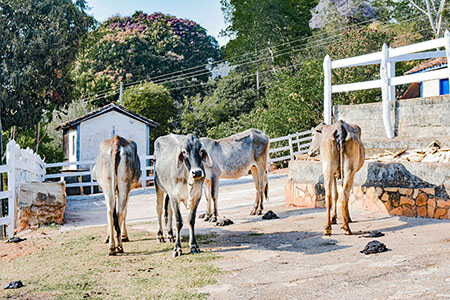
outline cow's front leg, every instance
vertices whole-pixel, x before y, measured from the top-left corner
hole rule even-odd
[[[182,255],[181,240],[181,231],[183,224],[183,222],[179,206],[178,199],[175,197],[170,197],[171,199],[172,208],[175,215],[176,223],[176,237],[175,244],[173,252],[173,257],[177,257]]]
[[[167,195],[165,206],[166,204],[167,218],[167,226],[168,238],[169,242],[175,242],[175,240],[173,232],[173,225],[172,227],[173,219],[173,214],[172,205],[168,196]]]
[[[330,172],[327,173],[327,169],[325,167],[324,169],[324,181],[325,193],[327,213],[327,223],[325,227],[324,234],[325,235],[331,235],[332,230],[330,214],[332,206],[332,197],[333,183],[335,183],[335,180],[334,182],[329,174]],[[336,187],[333,188],[336,189]]]
[[[251,172],[254,182],[256,190],[256,196],[254,208],[250,213],[250,215],[261,215],[262,213],[262,207],[263,189],[266,187],[263,187],[264,179],[264,171],[260,172],[256,166],[252,166],[251,171]]]
[[[196,253],[200,253],[200,249],[196,241],[194,228],[195,226],[195,218],[198,205],[200,198],[196,200],[195,200],[191,207],[190,212],[188,217],[189,223],[190,238],[189,242],[190,248],[191,253],[195,254]]]
[[[156,182],[156,179],[155,181],[156,201],[156,209],[158,221],[157,242],[161,243],[165,242],[163,235],[162,222],[162,214],[163,206],[164,192],[159,186]]]

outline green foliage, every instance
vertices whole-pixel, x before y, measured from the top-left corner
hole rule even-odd
[[[0,1],[0,54],[0,63],[2,67],[0,71],[0,104],[3,129],[8,129],[14,126],[29,128],[37,124],[43,113],[51,112],[53,108],[72,101],[72,84],[69,73],[75,54],[80,42],[94,22],[82,9],[85,1],[77,1],[79,7],[70,0],[32,0],[26,1],[16,0]]]
[[[309,129],[322,120],[323,90],[322,60],[305,60],[300,70],[294,74],[288,71],[283,72],[277,75],[271,86],[266,92],[266,96],[257,102],[255,106],[250,113],[233,118],[214,127],[208,128],[207,135],[213,138],[221,138],[249,128],[257,128],[262,130],[267,134],[272,137],[282,136],[291,133]]]
[[[311,30],[308,23],[311,17],[311,9],[317,4],[316,0],[227,0],[221,0],[222,9],[228,26],[221,34],[225,36],[229,36],[231,39],[225,47],[227,55],[231,58],[241,55],[248,52],[254,52],[263,48],[270,48],[269,53],[258,51],[254,54],[259,57],[262,55],[266,56],[271,54],[271,59],[270,64],[284,62],[289,56],[283,55],[275,58],[276,52],[280,52],[284,49],[277,49],[277,45],[295,40],[301,40],[301,38],[311,35]],[[299,41],[288,46],[301,46],[303,42]]]
[[[151,144],[152,146],[155,139],[160,136],[168,133],[172,128],[171,120],[175,117],[176,109],[175,111],[174,102],[168,90],[164,86],[153,83],[144,83],[144,84],[132,86],[125,91],[123,96],[124,100],[123,104],[127,108],[139,114],[160,124],[159,127],[151,130]]]
[[[342,34],[339,40],[333,43],[327,47],[328,52],[332,60],[350,57],[381,51],[383,43],[389,44],[392,39],[388,32],[370,28],[371,27],[360,27],[348,31]],[[372,65],[370,66],[360,66],[334,70],[332,75],[332,81],[334,85],[338,84],[359,82],[379,79],[380,70],[378,65]],[[333,104],[358,104],[379,101],[381,93],[381,89],[374,89],[372,90],[366,90],[336,94],[333,98]]]
[[[206,135],[208,128],[216,126],[227,121],[231,118],[236,118],[243,114],[249,113],[252,109],[257,98],[255,75],[250,73],[243,73],[232,71],[229,75],[219,80],[213,93],[204,97],[198,96],[185,99],[181,119],[181,126],[185,132],[190,132],[202,136]]]
[[[185,19],[180,19],[160,13],[154,13],[150,15],[137,11],[132,17],[113,17],[109,19],[90,35],[83,48],[79,53],[77,63],[73,71],[73,77],[77,85],[79,95],[85,97],[97,96],[104,94],[102,98],[96,101],[97,105],[101,106],[116,99],[120,80],[125,83],[148,79],[200,65],[216,60],[222,57],[217,41],[212,37],[207,35],[206,30],[195,22]],[[197,69],[190,79],[168,83],[167,87],[174,88],[188,84],[193,79],[203,82],[208,81],[209,71],[206,67]],[[185,93],[196,94],[200,89],[175,89],[172,94],[178,99]],[[112,88],[117,90],[106,94],[101,91]],[[168,78],[159,77],[159,83]]]

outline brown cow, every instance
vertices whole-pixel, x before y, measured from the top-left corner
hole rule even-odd
[[[116,135],[112,138],[104,141],[100,144],[96,164],[93,169],[92,174],[93,178],[97,180],[100,186],[102,187],[106,202],[107,210],[108,227],[107,242],[109,242],[109,255],[115,255],[123,252],[122,240],[126,241],[128,238],[125,224],[127,203],[130,190],[139,180],[141,174],[139,158],[137,154],[137,147],[135,142]],[[114,236],[114,228],[116,232],[116,236]],[[122,228],[122,237],[121,234],[121,226]]]
[[[342,206],[343,224],[342,228],[347,236],[352,234],[350,229],[347,223],[351,222],[348,207],[349,194],[351,190],[356,172],[360,170],[364,163],[365,157],[365,149],[361,141],[361,131],[360,126],[349,124],[341,120],[332,125],[319,124],[314,130],[313,137],[308,153],[311,156],[316,156],[320,151],[322,163],[324,183],[327,205],[327,223],[324,233],[326,235],[331,235],[331,224],[336,224],[336,210],[338,195],[336,180],[340,178],[343,189],[340,195]],[[330,220],[330,212],[333,199],[334,201],[334,210],[332,220]]]

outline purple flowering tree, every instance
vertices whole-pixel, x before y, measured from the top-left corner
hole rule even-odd
[[[126,85],[141,80],[150,80],[160,83],[170,78],[160,76],[208,63],[223,57],[216,40],[207,34],[207,30],[195,22],[187,19],[182,19],[160,13],[146,14],[142,12],[136,12],[132,17],[113,17],[104,22],[97,30],[91,33],[80,52],[72,73],[80,97],[89,97],[104,96],[93,103],[103,105],[118,98],[116,93],[121,81]],[[168,88],[185,85],[189,85],[191,81],[200,82],[208,81],[209,73],[206,67],[194,70],[195,74],[183,80],[172,81],[166,84]],[[186,92],[198,93],[198,90],[190,89],[179,89],[174,92],[174,98],[182,99]],[[103,90],[117,89],[103,95]]]
[[[332,28],[337,28],[335,27],[353,23],[356,23],[376,18],[378,14],[378,9],[372,5],[369,1],[355,0],[320,0],[318,5],[312,10],[312,17],[310,21],[310,26],[313,28],[319,28],[323,29]]]

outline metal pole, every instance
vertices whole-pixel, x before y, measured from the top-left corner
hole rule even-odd
[[[121,106],[123,103],[123,81],[121,81],[120,84],[120,91],[119,102]]]
[[[323,63],[324,77],[324,120],[325,124],[329,125],[332,123],[331,120],[331,111],[332,107],[331,96],[332,92],[331,81],[331,60],[328,54],[326,56]]]

